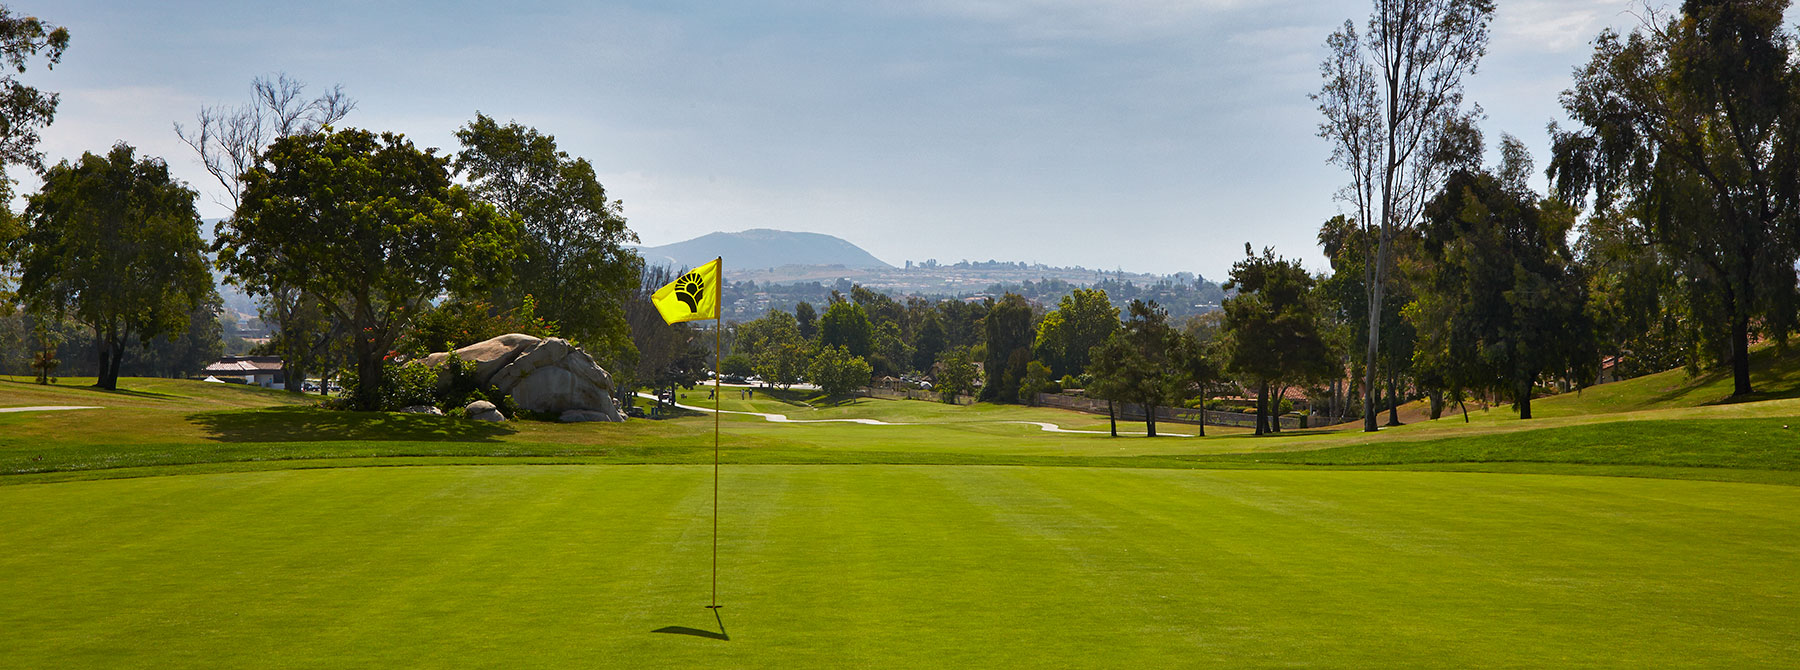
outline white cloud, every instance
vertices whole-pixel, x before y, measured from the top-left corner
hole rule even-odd
[[[1636,15],[1642,14],[1642,3],[1631,0],[1513,0],[1497,4],[1494,29],[1496,42],[1503,41],[1534,51],[1563,52],[1585,50],[1588,43],[1606,26],[1630,28],[1638,22]]]

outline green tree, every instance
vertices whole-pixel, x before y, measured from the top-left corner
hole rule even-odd
[[[1320,229],[1319,240],[1333,271],[1319,280],[1314,294],[1320,299],[1326,337],[1344,351],[1366,351],[1369,331],[1364,325],[1369,317],[1367,284],[1375,245],[1369,241],[1373,232],[1342,215],[1329,219]],[[1418,229],[1414,227],[1393,232],[1390,238],[1390,269],[1396,273],[1383,293],[1379,314],[1381,335],[1375,360],[1377,379],[1386,381],[1387,392],[1388,426],[1400,425],[1397,414],[1401,379],[1411,372],[1417,335],[1413,325],[1402,317],[1402,311],[1414,298],[1413,283],[1419,275],[1417,268]],[[1349,361],[1356,370],[1369,362],[1364,360]],[[1382,403],[1378,400],[1376,407],[1378,414]]]
[[[1411,314],[1424,336],[1420,356],[1443,375],[1454,392],[1467,388],[1496,390],[1511,395],[1522,419],[1530,419],[1533,388],[1542,376],[1554,374],[1586,383],[1597,370],[1598,359],[1593,324],[1587,312],[1586,286],[1566,242],[1576,214],[1555,200],[1541,200],[1520,182],[1509,184],[1496,174],[1463,172],[1454,174],[1444,190],[1427,205],[1424,231],[1425,251],[1434,260],[1430,273],[1435,279]]]
[[[719,373],[725,375],[733,375],[741,377],[747,377],[755,374],[753,366],[753,360],[749,355],[735,353],[724,357],[721,361]]]
[[[758,358],[767,348],[790,342],[804,344],[804,340],[800,337],[796,320],[792,314],[778,309],[771,309],[766,315],[758,319],[738,324],[730,349],[734,353],[741,353],[753,359]]]
[[[274,142],[261,165],[247,174],[242,206],[220,229],[219,262],[243,285],[258,292],[281,286],[295,287],[351,328],[358,385],[353,406],[366,410],[376,409],[384,371],[382,362],[412,319],[435,298],[447,292],[470,293],[486,281],[503,279],[514,254],[519,225],[451,182],[447,159],[418,149],[401,135],[351,129],[290,136]]]
[[[952,347],[974,347],[983,342],[985,319],[995,304],[990,297],[977,302],[968,302],[957,300],[946,300],[938,303],[937,308],[946,336],[946,345]]]
[[[195,127],[173,124],[177,136],[194,151],[204,169],[221,185],[225,196],[216,200],[236,211],[241,205],[245,181],[250,171],[261,164],[271,142],[293,135],[314,133],[345,118],[357,105],[338,85],[316,97],[305,96],[306,83],[281,74],[273,78],[259,76],[252,81],[252,101],[239,107],[203,106],[197,114]],[[327,310],[292,286],[269,285],[246,291],[259,298],[259,316],[275,326],[270,346],[259,347],[267,353],[281,356],[288,392],[303,393],[302,382],[310,370],[321,370],[328,380],[334,344],[345,325],[334,322]]]
[[[979,370],[973,361],[973,353],[966,347],[956,347],[940,353],[933,367],[934,373],[934,389],[939,395],[941,400],[948,404],[956,404],[958,397],[973,394],[974,384],[979,375]]]
[[[853,354],[845,346],[821,346],[808,366],[808,379],[819,387],[829,397],[841,396],[868,385],[871,379],[872,368],[866,360]]]
[[[1583,225],[1577,253],[1582,274],[1588,278],[1589,311],[1595,325],[1601,356],[1613,358],[1612,374],[1619,380],[1685,366],[1694,375],[1703,361],[1701,332],[1689,326],[1694,318],[1685,295],[1680,260],[1648,237],[1645,229],[1616,209],[1594,213]]]
[[[934,308],[923,314],[913,355],[913,369],[927,373],[937,360],[939,355],[948,348],[947,335],[943,327],[941,318]]]
[[[514,123],[498,124],[493,118],[477,113],[477,118],[455,133],[463,148],[456,156],[455,169],[469,178],[472,193],[522,225],[521,253],[512,263],[512,281],[489,287],[496,306],[501,310],[517,308],[528,295],[535,299],[537,314],[558,324],[562,333],[610,363],[635,354],[619,296],[628,292],[639,278],[635,252],[625,246],[639,240],[626,224],[620,200],[609,200],[589,161],[559,150],[554,137]]]
[[[809,302],[801,301],[795,305],[794,312],[797,327],[801,337],[810,340],[818,335],[817,315],[813,306]]]
[[[851,301],[862,307],[870,320],[878,328],[881,323],[891,323],[898,327],[905,325],[905,307],[887,295],[858,285],[853,285],[850,294]]]
[[[873,327],[862,306],[850,301],[839,301],[830,305],[819,322],[819,342],[822,347],[846,347],[852,356],[863,357],[868,355],[872,352]]]
[[[25,73],[32,58],[41,54],[47,62],[46,67],[51,69],[59,62],[69,42],[69,33],[65,28],[47,23],[35,17],[14,15],[9,7],[0,6],[0,64],[5,65],[0,70],[0,170],[9,165],[23,165],[36,169],[43,165],[43,155],[37,149],[40,131],[53,122],[59,99],[59,94],[44,92],[19,82],[15,75]],[[11,181],[0,174],[0,179],[10,187]]]
[[[28,71],[28,61],[42,53],[49,69],[58,63],[68,43],[69,35],[67,29],[46,23],[35,17],[14,15],[8,7],[0,5],[0,61],[5,67],[0,69],[0,199],[9,202],[13,199],[14,180],[5,172],[9,166],[22,165],[40,174],[43,167],[42,153],[37,150],[39,131],[52,123],[59,99],[58,94],[45,92],[19,82],[15,76]],[[8,259],[6,250],[26,230],[9,206],[0,206],[0,317],[16,317],[14,259]],[[9,339],[22,339],[23,332],[15,332]]]
[[[1025,374],[1025,367],[1031,359],[1030,349],[1033,338],[1031,306],[1022,296],[1007,292],[987,313],[985,318],[986,352],[983,365],[986,382],[981,391],[981,399],[999,402],[1016,402],[1019,385]]]
[[[1134,299],[1127,307],[1127,321],[1104,342],[1091,351],[1089,371],[1094,381],[1084,390],[1092,395],[1112,401],[1138,404],[1144,411],[1148,437],[1156,437],[1156,410],[1182,398],[1190,388],[1191,378],[1182,358],[1183,336],[1167,322],[1167,311],[1154,302]]]
[[[906,371],[910,366],[914,353],[914,348],[907,342],[898,324],[892,321],[883,321],[876,325],[873,337],[871,364],[876,368],[876,373],[882,375],[896,376]]]
[[[1710,341],[1728,343],[1736,396],[1751,393],[1749,345],[1753,330],[1782,343],[1793,330],[1800,305],[1794,269],[1800,248],[1794,232],[1800,221],[1800,119],[1800,68],[1794,52],[1795,36],[1781,26],[1787,0],[1687,1],[1677,16],[1650,18],[1647,26],[1624,37],[1608,29],[1595,40],[1595,54],[1560,100],[1580,129],[1565,132],[1552,127],[1554,154],[1549,172],[1562,201],[1579,204],[1591,193],[1597,213],[1621,206],[1672,259],[1689,295],[1690,325]]]
[[[28,230],[11,244],[11,253],[21,266],[20,295],[35,313],[70,314],[95,331],[99,368],[97,387],[115,390],[126,346],[134,336],[147,339],[187,329],[191,310],[214,296],[212,279],[206,269],[194,193],[172,177],[161,159],[136,159],[133,147],[120,143],[104,157],[85,152],[78,163],[62,162],[45,173],[42,191],[30,197],[25,215]]]
[[[1066,375],[1080,375],[1086,372],[1089,354],[1092,349],[1103,342],[1120,327],[1119,310],[1113,306],[1104,290],[1076,288],[1061,299],[1057,309],[1047,314],[1038,325],[1033,347],[1040,359],[1048,362],[1055,373]]]
[[[1457,133],[1472,127],[1474,112],[1462,113],[1464,77],[1474,73],[1487,46],[1494,7],[1492,0],[1415,0],[1376,3],[1362,35],[1351,20],[1327,38],[1328,56],[1321,66],[1323,86],[1313,97],[1325,117],[1318,134],[1333,144],[1332,162],[1350,172],[1350,182],[1339,196],[1354,209],[1353,219],[1363,225],[1373,246],[1363,283],[1366,291],[1364,413],[1366,431],[1375,431],[1384,301],[1389,282],[1394,235],[1417,224],[1425,199],[1435,192],[1457,159],[1444,149],[1457,141]]]
[[[796,338],[775,340],[760,350],[753,362],[753,370],[765,383],[786,389],[805,377],[811,349],[801,340]]]
[[[1278,258],[1267,247],[1259,257],[1246,243],[1246,258],[1235,263],[1224,287],[1238,292],[1224,302],[1226,336],[1221,349],[1228,369],[1257,390],[1257,435],[1277,430],[1279,426],[1272,416],[1277,413],[1279,398],[1273,408],[1268,397],[1271,386],[1316,383],[1334,376],[1336,355],[1323,331],[1321,312],[1313,294],[1314,280],[1297,261]]]
[[[1198,396],[1200,416],[1197,435],[1205,437],[1206,409],[1205,405],[1225,379],[1224,371],[1218,362],[1215,347],[1184,331],[1178,331],[1172,358],[1175,370],[1181,374],[1177,383],[1178,391],[1172,401],[1188,395]]]

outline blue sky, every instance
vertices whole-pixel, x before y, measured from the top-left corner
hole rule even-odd
[[[58,1],[14,6],[72,30],[70,51],[55,71],[32,70],[25,79],[64,95],[56,123],[44,133],[43,148],[52,161],[126,141],[159,157],[203,193],[202,216],[223,216],[214,185],[170,128],[208,104],[246,102],[251,78],[283,71],[318,88],[338,82],[360,103],[347,125],[404,132],[421,145],[454,148],[453,131],[479,112],[553,133],[567,152],[589,158],[645,243],[662,245],[717,230],[775,228],[838,234],[886,260],[1016,260],[1157,272],[1189,271],[1220,279],[1248,241],[1321,268],[1316,227],[1340,208],[1331,198],[1344,176],[1325,163],[1330,147],[1315,135],[1319,116],[1307,94],[1317,89],[1325,35],[1346,19],[1366,20],[1369,2],[1104,0],[616,3],[110,2]],[[1543,162],[1546,122],[1562,118],[1556,99],[1602,26],[1635,26],[1631,1],[1499,0],[1493,42],[1468,95],[1486,109],[1489,142],[1505,131],[1522,137]]]

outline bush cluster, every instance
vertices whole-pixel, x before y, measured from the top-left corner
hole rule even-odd
[[[476,362],[461,359],[452,353],[446,361],[436,367],[390,359],[383,362],[384,374],[373,405],[381,411],[397,411],[407,407],[424,405],[436,407],[448,414],[457,414],[470,403],[479,400],[489,400],[506,417],[517,417],[519,410],[509,395],[491,387],[481,388],[476,381]],[[356,370],[348,369],[343,372],[344,394],[330,402],[329,406],[339,409],[349,409],[360,406]],[[449,376],[448,383],[440,386],[440,374]]]

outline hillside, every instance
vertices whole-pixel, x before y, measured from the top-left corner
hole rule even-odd
[[[667,265],[677,269],[691,268],[721,257],[727,258],[732,267],[740,269],[765,269],[791,265],[804,266],[841,266],[854,269],[892,269],[892,265],[880,260],[854,244],[827,234],[757,229],[733,233],[716,232],[685,241],[661,246],[639,248],[639,252],[650,265]]]
[[[1792,403],[1763,403],[1767,401],[1800,399],[1800,351],[1780,352],[1772,346],[1753,349],[1751,355],[1752,384],[1755,392],[1745,397],[1733,398],[1730,369],[1722,367],[1704,370],[1692,375],[1680,368],[1560,394],[1533,399],[1533,421],[1604,417],[1608,415],[1715,408],[1694,416],[1787,416],[1797,407]],[[1506,400],[1484,410],[1477,401],[1467,404],[1473,423],[1516,421],[1517,415]],[[1400,412],[1402,423],[1413,424],[1427,421],[1426,401],[1420,400],[1402,405]],[[1461,423],[1461,415],[1455,404],[1445,408],[1444,417]],[[1745,406],[1741,411],[1731,410],[1730,406]]]

